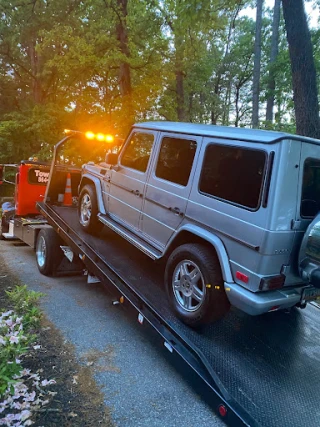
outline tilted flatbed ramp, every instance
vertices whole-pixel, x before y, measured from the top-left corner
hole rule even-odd
[[[161,283],[163,268],[150,260],[144,255],[111,231],[105,230],[101,237],[90,236],[82,231],[78,222],[76,209],[72,208],[50,206],[44,203],[39,203],[38,208],[45,215],[49,222],[76,253],[84,256],[84,261],[89,269],[105,283],[110,282],[129,300],[144,317],[163,337],[169,348],[181,355],[184,359],[210,387],[216,397],[212,405],[216,407],[222,402],[229,408],[225,420],[230,426],[241,425],[274,427],[283,426],[320,426],[320,334],[319,327],[320,311],[317,306],[309,304],[304,311],[295,309],[290,313],[276,312],[257,317],[252,317],[233,309],[226,318],[214,324],[195,331],[181,323],[170,311]]]

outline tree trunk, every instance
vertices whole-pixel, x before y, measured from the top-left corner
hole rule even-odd
[[[199,97],[200,95],[199,103],[200,101],[200,106],[199,119],[200,123],[203,123],[206,116],[205,112],[205,102],[206,96],[205,98],[205,93],[201,91]]]
[[[119,15],[119,21],[116,27],[117,38],[120,44],[120,49],[122,54],[124,54],[126,58],[130,58],[130,53],[128,43],[128,37],[126,24],[127,10],[127,4],[128,0],[117,0],[117,5],[120,11]],[[120,92],[122,96],[131,96],[131,74],[129,65],[127,61],[125,61],[120,64],[119,76]]]
[[[296,130],[297,134],[303,135],[316,138],[320,138],[320,130],[319,109],[317,95],[316,72],[314,63],[312,46],[310,33],[308,27],[304,7],[303,0],[282,0],[283,10],[287,35],[291,65],[296,124]]]
[[[35,47],[35,42],[36,41],[32,40],[30,42],[28,51],[29,55],[32,75],[33,80],[32,83],[32,89],[33,101],[37,104],[41,104],[43,99],[42,88],[41,81],[39,75],[39,65],[38,58]]]
[[[257,0],[256,25],[255,37],[254,56],[253,86],[252,111],[252,127],[255,128],[259,127],[259,103],[260,85],[261,51],[261,43],[262,21],[262,16],[263,0]]]
[[[234,126],[237,127],[239,126],[240,116],[239,100],[240,94],[240,86],[238,85],[236,85],[236,89],[235,104],[236,115],[235,120]]]
[[[235,23],[238,16],[243,6],[242,0],[240,0],[231,18],[229,25],[227,41],[225,48],[224,54],[219,68],[218,68],[215,86],[214,87],[214,91],[215,99],[220,99],[221,88],[220,83],[222,79],[222,76],[225,71],[226,65],[226,61],[229,55],[229,52],[232,39],[232,34],[235,27]],[[216,125],[219,117],[221,113],[217,107],[217,111],[213,110],[211,112],[211,124]],[[224,117],[223,119],[222,121],[224,121]]]
[[[188,122],[192,122],[194,121],[194,117],[195,115],[193,111],[194,99],[195,93],[193,92],[192,91],[189,95],[189,102],[188,109],[187,120]],[[199,120],[199,117],[195,120],[197,121],[197,119]]]
[[[177,69],[176,72],[176,83],[177,103],[177,113],[178,121],[185,121],[185,116],[184,95],[184,80],[183,73],[182,71]]]
[[[271,49],[270,59],[269,66],[269,75],[267,89],[268,87],[268,93],[266,115],[266,121],[273,122],[274,95],[275,87],[275,76],[274,65],[278,54],[279,32],[280,14],[280,10],[281,0],[275,0],[273,16],[272,32]]]
[[[176,83],[177,105],[177,113],[178,121],[185,121],[186,119],[185,103],[184,84],[183,60],[183,40],[181,36],[175,35],[175,71]]]
[[[230,109],[231,89],[231,80],[230,78],[226,84],[226,88],[224,101],[223,112],[222,124],[226,126],[230,125],[229,124]]]

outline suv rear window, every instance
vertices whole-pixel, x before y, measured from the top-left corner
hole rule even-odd
[[[266,155],[263,151],[215,144],[211,144],[206,148],[199,187],[200,192],[256,211],[259,206],[266,160]]]
[[[302,190],[301,203],[300,211],[301,217],[308,218],[312,218],[317,214],[320,209],[320,160],[308,158],[304,163],[303,176]]]

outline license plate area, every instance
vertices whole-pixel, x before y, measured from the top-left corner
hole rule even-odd
[[[303,290],[301,300],[303,301],[307,301],[320,300],[320,289],[318,288],[307,288]]]

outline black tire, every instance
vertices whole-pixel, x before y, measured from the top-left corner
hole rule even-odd
[[[82,228],[84,230],[88,233],[93,234],[97,234],[103,229],[103,224],[99,221],[98,216],[99,211],[97,202],[96,191],[92,185],[85,185],[82,189],[80,193],[79,199],[78,210],[79,221]],[[90,210],[90,214],[84,212],[85,206],[84,206],[87,202],[91,206],[86,208]]]
[[[3,214],[1,218],[0,233],[0,240],[6,240],[4,236],[2,236],[2,233],[8,233],[9,231],[10,219],[11,221],[14,217],[14,213],[10,213],[8,214]]]
[[[2,216],[0,223],[0,240],[5,240],[5,237],[1,234],[3,233],[7,232],[7,231],[4,224],[4,219]]]
[[[178,317],[189,326],[196,327],[219,320],[229,311],[230,304],[225,292],[219,261],[215,252],[203,245],[191,243],[180,246],[173,251],[168,260],[165,271],[165,285],[168,298],[173,309]],[[179,287],[173,285],[175,280],[179,283]],[[191,283],[192,274],[195,275],[194,282]],[[186,274],[182,275],[183,270]]]
[[[39,233],[37,237],[36,248],[36,259],[38,268],[41,274],[46,276],[50,276],[54,275],[62,260],[64,255],[62,250],[60,247],[62,241],[57,233],[51,228],[43,228]]]

